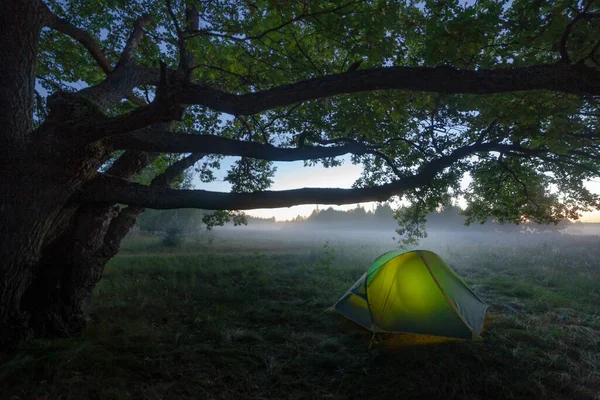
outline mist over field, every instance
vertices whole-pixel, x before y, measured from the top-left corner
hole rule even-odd
[[[388,224],[380,226],[366,226],[358,222],[344,223],[316,224],[301,226],[291,226],[284,223],[270,224],[255,224],[251,222],[246,226],[234,226],[217,227],[211,232],[205,233],[216,237],[228,237],[237,238],[246,237],[280,241],[288,240],[294,242],[309,244],[323,240],[328,240],[351,243],[356,241],[372,244],[380,243],[390,245],[397,245],[398,235],[395,231],[396,226]],[[469,227],[456,227],[452,225],[446,227],[426,228],[428,238],[421,239],[421,243],[428,243],[454,241],[460,242],[465,241],[483,244],[522,243],[533,243],[546,241],[567,240],[572,236],[600,236],[600,224],[592,223],[581,223],[563,227],[560,231],[530,232],[502,231],[503,226],[493,227],[484,224],[485,229],[479,229],[479,223]],[[548,229],[554,228],[551,224]]]
[[[208,230],[203,219],[209,213],[199,210],[188,209],[165,211],[150,210],[140,217],[131,237],[139,235],[157,239],[173,229],[181,239],[199,244],[204,241],[219,243],[235,242],[244,249],[248,246],[239,244],[255,245],[267,251],[282,246],[297,249],[320,246],[327,242],[331,245],[367,246],[383,249],[392,249],[401,246],[403,237],[396,232],[399,227],[391,207],[384,203],[369,211],[361,207],[344,211],[331,208],[317,209],[308,217],[298,217],[290,221],[276,222],[274,218],[247,217],[247,223],[235,227],[232,221]],[[466,218],[459,207],[448,207],[428,216],[424,226],[427,236],[416,245],[404,246],[408,248],[418,248],[442,249],[446,246],[508,246],[523,245],[532,246],[543,243],[562,243],[575,240],[574,236],[591,236],[600,235],[600,224],[563,220],[557,224],[541,225],[527,222],[520,224],[502,224],[490,218],[484,223],[474,222],[465,226]]]
[[[359,222],[300,224],[279,223],[265,224],[249,222],[247,226],[232,226],[216,227],[211,231],[204,231],[186,236],[191,240],[210,240],[216,244],[220,242],[237,242],[243,249],[253,244],[262,250],[267,251],[283,246],[300,250],[323,246],[326,242],[333,246],[354,246],[376,248],[383,250],[401,247],[409,249],[420,248],[443,252],[448,247],[458,247],[462,246],[479,247],[531,247],[532,251],[536,251],[535,247],[540,245],[553,246],[567,245],[569,243],[586,243],[592,246],[600,246],[600,224],[586,223],[571,224],[558,230],[552,225],[548,226],[546,231],[536,232],[520,231],[518,226],[490,226],[490,224],[477,224],[467,227],[453,225],[443,226],[438,225],[434,228],[427,228],[427,238],[421,239],[417,245],[400,246],[395,224],[366,225]]]
[[[435,251],[488,306],[481,343],[406,334],[379,337],[329,309],[362,276],[376,257],[398,247],[395,221],[282,222],[249,220],[248,226],[218,226],[209,231],[184,211],[177,214],[177,230],[168,224],[175,220],[169,212],[148,213],[149,220],[163,231],[132,231],[123,241],[119,255],[109,263],[88,307],[88,325],[82,337],[34,342],[25,349],[27,356],[4,361],[0,370],[0,395],[54,393],[53,398],[115,398],[114,393],[131,393],[133,398],[223,398],[339,398],[398,398],[398,392],[407,398],[439,399],[597,399],[600,382],[600,241],[596,224],[571,224],[559,231],[550,227],[523,234],[517,226],[437,224],[415,248]],[[57,378],[38,379],[42,370],[52,371]]]

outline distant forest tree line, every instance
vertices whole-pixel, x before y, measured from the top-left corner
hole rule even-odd
[[[139,217],[133,232],[157,233],[176,228],[183,233],[192,233],[211,228],[216,225],[245,225],[257,227],[274,226],[293,229],[298,229],[318,226],[321,229],[337,229],[347,226],[355,226],[360,223],[361,229],[393,229],[397,227],[397,221],[394,217],[395,212],[388,203],[380,203],[370,211],[361,206],[346,210],[338,210],[331,207],[321,209],[317,208],[308,216],[304,217],[299,215],[290,221],[276,221],[275,217],[269,218],[256,217],[240,214],[235,221],[229,218],[210,211],[195,209],[157,210],[148,210]],[[465,226],[466,219],[461,208],[457,206],[448,206],[443,209],[428,215],[426,225],[428,229],[454,231],[459,230],[514,233],[519,232],[558,232],[565,229],[574,223],[568,220],[562,220],[558,224],[542,225],[526,221],[518,225],[512,224],[501,224],[491,218],[484,224],[475,223]]]

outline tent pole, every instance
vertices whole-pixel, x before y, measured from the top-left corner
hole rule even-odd
[[[375,340],[375,337],[376,333],[374,332],[373,331],[372,336],[368,349],[369,350],[371,350],[371,348]]]

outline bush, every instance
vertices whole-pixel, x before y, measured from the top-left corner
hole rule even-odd
[[[183,241],[182,230],[179,226],[175,225],[170,225],[166,230],[165,235],[162,241],[162,244],[167,247],[180,247]]]

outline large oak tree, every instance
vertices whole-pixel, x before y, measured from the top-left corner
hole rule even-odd
[[[600,7],[592,1],[432,1],[370,0],[366,1],[176,0],[2,0],[0,12],[0,345],[11,345],[32,336],[77,334],[84,326],[84,307],[108,260],[116,254],[121,240],[145,207],[161,209],[187,207],[226,211],[310,204],[337,204],[387,200],[394,195],[412,204],[397,215],[404,235],[420,236],[423,216],[455,195],[465,196],[470,221],[495,217],[502,221],[555,222],[599,205],[597,197],[587,191],[582,182],[599,175]],[[365,168],[352,189],[301,188],[287,191],[269,191],[275,161],[305,160],[307,164],[339,165],[342,154]],[[225,177],[232,185],[231,194],[180,188],[182,174],[194,164],[204,182],[211,180],[223,156],[238,156]],[[473,179],[466,189],[460,186],[465,173]]]

